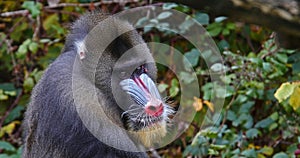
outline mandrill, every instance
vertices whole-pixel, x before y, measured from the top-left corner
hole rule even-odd
[[[61,55],[48,67],[43,76],[32,92],[31,100],[28,106],[23,124],[24,132],[24,139],[23,158],[74,158],[131,157],[148,157],[145,151],[154,147],[168,134],[169,117],[173,112],[172,108],[163,101],[156,87],[155,82],[157,70],[154,61],[147,46],[141,37],[128,22],[99,12],[91,12],[84,15],[73,24]]]

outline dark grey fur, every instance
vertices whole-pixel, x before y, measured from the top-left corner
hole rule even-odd
[[[111,158],[116,157],[128,158],[141,157],[147,157],[147,153],[128,152],[116,149],[106,145],[93,136],[87,128],[83,124],[77,113],[72,92],[72,74],[74,61],[78,56],[76,50],[75,41],[82,40],[97,23],[107,16],[95,12],[86,14],[76,22],[75,22],[69,35],[68,35],[63,53],[50,65],[39,82],[35,87],[32,93],[31,100],[28,106],[23,124],[24,130],[24,141],[23,158],[94,158],[107,157]],[[108,48],[98,64],[96,76],[96,87],[105,97],[99,98],[108,103],[104,109],[111,111],[113,119],[118,123],[122,122],[120,117],[122,110],[118,107],[111,94],[111,83],[110,78],[114,64],[120,55],[125,51],[136,44],[143,43],[142,39],[137,32],[133,31],[122,36],[113,42]],[[154,65],[148,64],[148,69],[150,72],[150,77],[155,79],[156,69]],[[138,65],[142,63],[135,63]]]

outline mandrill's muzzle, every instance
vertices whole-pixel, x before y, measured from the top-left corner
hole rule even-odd
[[[121,81],[120,85],[122,86],[123,90],[127,92],[131,97],[135,103],[136,103],[142,107],[144,107],[146,114],[150,116],[157,117],[161,116],[163,113],[163,109],[164,111],[162,100],[160,95],[153,81],[146,74],[142,74],[139,76],[135,76],[130,79],[128,79]]]
[[[122,88],[126,93],[130,95],[135,104],[130,106],[129,109],[122,114],[122,118],[126,120],[126,127],[132,130],[136,131],[150,127],[156,126],[161,123],[165,123],[168,119],[168,115],[173,113],[173,109],[163,102],[161,97],[155,84],[151,78],[145,73],[141,74],[135,74],[129,79],[121,80],[120,84]]]

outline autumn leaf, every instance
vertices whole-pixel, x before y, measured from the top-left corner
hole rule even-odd
[[[205,100],[203,103],[207,105],[207,106],[210,110],[210,111],[214,112],[214,107],[213,103],[209,102],[210,101]]]
[[[289,103],[293,108],[294,110],[298,110],[296,109],[300,108],[300,82],[291,82],[293,83],[286,82],[288,83],[284,83],[279,87],[274,95],[275,97],[279,102],[280,103],[285,100],[289,98]]]
[[[193,105],[196,111],[201,111],[201,110],[203,107],[202,99],[195,97],[194,96],[194,101]]]
[[[277,90],[274,95],[275,97],[279,102],[280,103],[284,100],[286,100],[293,92],[294,87],[293,84],[292,84],[288,82],[286,83],[281,84],[281,85]]]
[[[299,108],[300,108],[300,86],[296,86],[298,87],[295,87],[293,92],[290,98],[289,102],[291,106],[292,106],[295,111]]]

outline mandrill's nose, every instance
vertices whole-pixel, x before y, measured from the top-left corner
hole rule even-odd
[[[146,106],[145,109],[145,111],[148,115],[158,117],[162,115],[163,111],[163,104],[161,103],[158,105],[152,105],[154,104],[150,105],[152,104]]]

